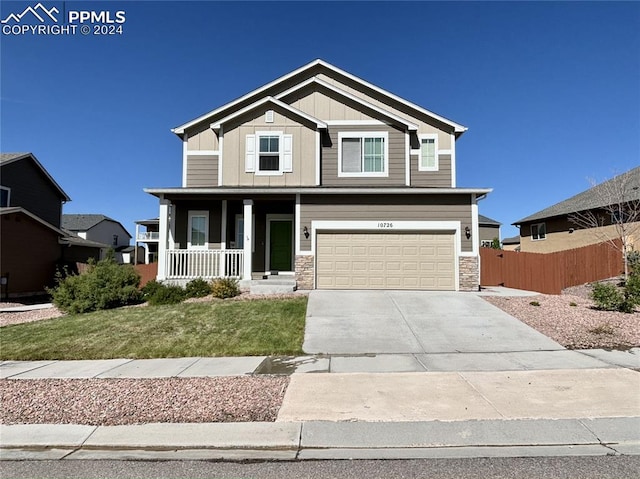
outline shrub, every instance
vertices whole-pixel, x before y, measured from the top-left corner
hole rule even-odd
[[[203,279],[202,278],[198,278],[193,280],[186,284],[185,290],[187,298],[198,297],[204,297],[211,294],[211,284]]]
[[[180,303],[186,299],[186,292],[182,287],[175,285],[169,285],[158,283],[158,286],[153,286],[154,290],[151,295],[147,299],[150,305],[158,305],[175,304]]]
[[[634,251],[636,250],[628,252],[627,257],[627,263],[632,272],[640,276],[640,251]]]
[[[143,299],[148,301],[157,291],[163,287],[162,283],[159,282],[154,279],[145,284],[141,289],[142,297]]]
[[[72,314],[83,313],[97,310],[110,309],[138,302],[141,298],[141,294],[138,288],[141,278],[131,265],[118,265],[111,254],[97,263],[90,261],[88,270],[84,274],[64,277],[60,274],[57,278],[58,283],[55,288],[48,290],[52,297],[53,303],[61,310]]]
[[[635,307],[636,305],[640,305],[640,270],[630,275],[625,285],[625,300],[627,301]]]
[[[624,301],[623,295],[616,285],[609,283],[594,283],[591,295],[597,309],[608,311],[619,311]]]
[[[241,293],[238,285],[238,281],[234,279],[228,278],[218,278],[213,281],[211,287],[212,294],[217,298],[224,299],[233,297],[237,296]]]

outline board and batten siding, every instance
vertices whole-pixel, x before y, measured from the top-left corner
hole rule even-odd
[[[187,140],[187,149],[190,151],[217,151],[219,148],[219,142],[216,134],[210,127],[210,120],[208,123],[199,125],[187,131],[186,130]]]
[[[280,187],[305,186],[315,186],[316,154],[316,130],[315,125],[306,125],[291,117],[291,113],[266,104],[264,107],[251,112],[232,124],[225,125],[222,159],[223,163],[223,186]],[[245,171],[246,136],[254,134],[258,131],[276,131],[292,135],[292,171],[277,175],[262,175]],[[267,110],[274,110],[274,122],[265,123],[265,114]]]
[[[372,121],[377,119],[369,113],[365,112],[363,106],[357,103],[339,96],[334,92],[325,89],[313,84],[285,96],[285,101],[293,107],[311,115],[311,116],[325,120],[344,121]]]
[[[321,158],[321,185],[326,186],[406,186],[405,172],[406,164],[406,153],[405,133],[389,125],[364,125],[352,126],[343,125],[339,126],[332,126],[328,129],[330,142],[323,142]],[[388,148],[388,177],[356,177],[352,176],[339,178],[338,151],[340,147],[339,134],[347,132],[388,132]]]
[[[211,187],[218,186],[218,165],[219,159],[218,155],[187,155],[187,161],[186,184],[187,187]]]
[[[472,227],[471,196],[466,194],[452,195],[384,195],[381,191],[381,195],[302,195],[300,207],[300,229],[306,227],[312,232],[312,221],[368,220],[381,221],[460,221],[462,232],[466,226]],[[461,246],[462,252],[472,252],[472,238],[468,240],[463,233],[461,239]],[[301,251],[311,251],[311,237],[306,238],[302,236],[300,242]]]

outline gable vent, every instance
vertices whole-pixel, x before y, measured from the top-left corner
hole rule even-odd
[[[274,121],[274,111],[272,110],[267,110],[265,114],[265,122],[268,123],[273,123]]]

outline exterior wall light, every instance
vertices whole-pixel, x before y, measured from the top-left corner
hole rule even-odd
[[[470,239],[471,235],[471,231],[469,227],[470,226],[466,226],[464,231],[467,239]]]
[[[305,227],[304,225],[303,229],[303,233],[306,239],[307,238],[308,240],[310,233],[309,235],[309,231],[306,225]]]

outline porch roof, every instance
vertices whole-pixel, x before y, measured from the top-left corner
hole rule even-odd
[[[482,197],[492,192],[493,188],[439,188],[415,187],[297,187],[180,187],[173,188],[144,188],[145,192],[160,198],[166,195],[174,196],[201,195],[273,195],[294,194],[317,195],[336,195],[343,194],[372,195],[389,194],[393,195],[412,194],[475,194]]]

